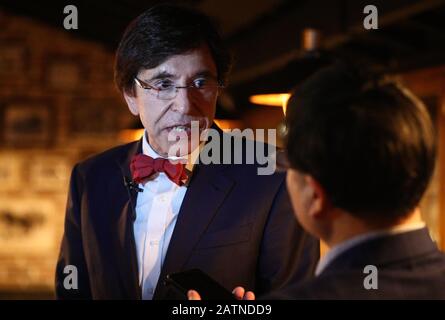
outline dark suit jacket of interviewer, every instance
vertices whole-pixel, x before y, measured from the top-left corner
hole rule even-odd
[[[308,281],[304,284],[285,289],[262,297],[264,299],[445,299],[445,256],[431,239],[426,227],[421,229],[375,239],[360,244],[348,250],[334,259],[318,277]],[[365,289],[364,283],[365,278],[372,273],[364,273],[365,265],[374,265],[377,269],[377,289]]]

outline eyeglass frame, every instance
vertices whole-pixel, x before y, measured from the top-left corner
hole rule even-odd
[[[190,88],[199,90],[202,89],[197,87],[193,84],[188,85],[184,86],[171,86],[175,89],[175,93],[173,97],[165,99],[159,98],[159,94],[160,92],[170,90],[168,89],[158,89],[149,84],[144,81],[140,80],[138,77],[134,77],[134,80],[137,85],[141,88],[145,90],[152,90],[156,92],[157,92],[156,98],[157,98],[161,100],[170,100],[175,99],[179,91],[178,89],[188,89]],[[217,81],[216,81],[217,85],[211,86],[216,88],[217,90],[225,88],[223,87],[225,86],[219,83],[221,82]]]

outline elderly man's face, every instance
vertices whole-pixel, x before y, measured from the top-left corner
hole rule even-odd
[[[147,131],[149,142],[156,152],[164,156],[168,154],[171,147],[178,142],[168,140],[173,136],[189,137],[185,142],[188,146],[189,152],[197,147],[199,141],[191,141],[191,121],[199,121],[200,132],[210,127],[214,118],[218,90],[200,90],[195,88],[179,89],[175,97],[166,99],[165,95],[161,96],[159,92],[151,89],[147,90],[135,85],[135,97],[125,94],[125,98],[131,112],[135,115],[139,115],[142,123]],[[165,88],[173,85],[178,86],[199,85],[212,80],[216,85],[217,71],[215,63],[207,46],[203,46],[179,55],[173,55],[164,62],[153,69],[142,69],[136,77],[153,88]],[[176,156],[183,156],[188,152],[182,152]],[[187,147],[180,150],[187,150]]]

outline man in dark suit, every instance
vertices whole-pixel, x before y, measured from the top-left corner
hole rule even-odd
[[[326,242],[330,250],[318,263],[314,279],[260,297],[266,299],[445,299],[445,256],[432,240],[417,207],[433,173],[435,158],[435,138],[434,129],[427,110],[424,105],[405,88],[398,84],[364,80],[353,68],[338,64],[318,72],[304,83],[289,100],[286,117],[288,129],[287,142],[287,185],[297,219],[307,231]],[[237,298],[254,299],[254,294],[237,287],[236,294]],[[189,293],[190,300],[200,298],[195,291]]]
[[[145,128],[145,134],[140,141],[114,148],[76,165],[71,178],[64,233],[56,274],[56,293],[58,298],[91,299],[156,299],[173,298],[172,291],[163,283],[167,274],[198,267],[229,289],[239,284],[262,293],[305,280],[312,272],[318,257],[318,241],[307,234],[294,219],[286,188],[283,174],[259,175],[260,164],[236,164],[202,161],[208,154],[207,146],[215,139],[203,145],[199,138],[210,130],[223,140],[227,135],[213,125],[217,95],[229,70],[230,58],[218,34],[208,18],[197,12],[178,7],[162,5],[146,11],[129,25],[117,50],[115,72],[116,82],[133,114],[139,116]],[[247,150],[247,142],[243,140],[244,146],[241,150],[231,146],[230,155],[220,154],[225,160]],[[194,128],[198,133],[198,140],[193,138]]]

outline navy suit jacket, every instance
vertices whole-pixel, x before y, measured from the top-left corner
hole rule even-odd
[[[310,277],[319,256],[319,242],[307,234],[295,220],[286,189],[283,172],[263,177],[256,174],[258,165],[241,164],[237,165],[200,164],[196,165],[181,207],[153,299],[171,298],[169,288],[163,283],[167,274],[191,268],[200,268],[231,291],[237,284],[260,293],[266,293],[283,286],[301,282]],[[141,290],[138,279],[138,269],[133,228],[137,192],[127,187],[123,179],[130,177],[129,164],[132,156],[142,151],[140,141],[120,146],[93,157],[75,166],[72,173],[66,213],[65,228],[56,270],[56,298],[93,299],[141,299]],[[78,289],[64,289],[64,268],[68,265],[76,266],[78,273]]]
[[[358,245],[348,250],[333,260],[320,275],[304,284],[282,290],[263,297],[265,299],[445,299],[445,255],[440,252],[430,237],[427,228],[375,239]],[[365,265],[373,265],[377,267],[377,289],[365,289],[364,284],[365,277],[370,273],[364,273]]]

